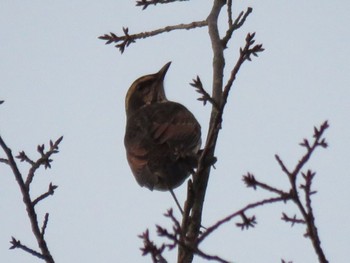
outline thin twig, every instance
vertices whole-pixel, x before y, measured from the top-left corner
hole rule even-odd
[[[49,213],[46,213],[44,219],[43,224],[41,230],[41,234],[44,239],[46,229],[47,227],[48,222],[49,218]]]
[[[320,130],[314,128],[314,131],[315,129],[314,136],[315,139],[311,147],[307,151],[307,152],[298,163],[293,172],[292,173],[293,177],[296,177],[297,175],[303,167],[307,162],[313,153],[316,148],[316,147],[320,146],[325,148],[328,146],[327,145],[324,140],[322,140],[323,133],[325,132],[325,131],[329,126],[328,122],[326,121],[321,125]]]
[[[197,21],[186,24],[181,24],[169,26],[155,30],[146,32],[143,32],[135,34],[129,34],[128,29],[129,28],[123,28],[124,35],[120,36],[118,36],[112,32],[99,37],[98,38],[102,40],[105,40],[107,42],[104,44],[119,43],[114,46],[119,49],[121,53],[123,53],[126,47],[133,43],[138,39],[142,39],[155,36],[163,33],[172,31],[177,30],[190,30],[190,29],[202,27],[207,26],[207,21],[205,20],[203,21]]]
[[[204,252],[198,248],[193,252],[197,255],[209,261],[214,261],[222,263],[230,263],[230,261],[228,261],[216,255],[211,255]]]
[[[226,85],[225,85],[222,97],[222,101],[221,105],[222,111],[226,104],[228,97],[230,91],[233,83],[234,82],[241,67],[246,60],[251,60],[250,55],[258,56],[256,55],[264,50],[261,44],[252,45],[255,43],[254,36],[255,38],[255,33],[249,34],[251,33],[249,33],[246,38],[246,43],[243,49],[241,47],[240,51],[240,55],[232,71],[231,72],[229,80],[228,80]]]
[[[14,249],[18,248],[21,249],[26,252],[33,255],[34,256],[39,258],[45,260],[45,257],[40,253],[22,244],[21,244],[20,240],[16,240],[13,236],[12,239],[10,242],[12,245],[10,248],[10,249]]]
[[[250,204],[237,211],[226,217],[220,220],[212,226],[208,227],[206,231],[198,238],[198,243],[202,242],[206,237],[223,224],[233,219],[234,217],[239,216],[243,213],[251,209],[265,205],[283,201],[284,202],[291,198],[281,197],[276,197],[274,198],[264,199],[264,200],[253,203]]]
[[[54,185],[51,183],[50,182],[49,188],[47,192],[41,195],[34,200],[32,201],[32,205],[35,206],[36,204],[49,196],[54,194],[54,190],[57,189],[58,186]]]
[[[22,151],[15,157],[19,159],[20,159],[21,162],[26,162],[33,166],[36,163],[28,157],[24,151]]]
[[[8,165],[9,165],[9,161],[8,160],[4,158],[0,158],[0,163],[4,163]]]
[[[290,225],[294,226],[294,224],[304,224],[306,223],[305,220],[301,219],[298,219],[296,215],[292,216],[294,217],[289,217],[287,214],[283,213],[282,212],[282,217],[281,219],[286,222],[291,222],[292,224]]]
[[[144,245],[141,249],[143,257],[144,256],[148,254],[150,254],[154,263],[167,263],[167,261],[162,255],[163,252],[165,248],[165,246],[164,244],[160,247],[159,248],[155,245],[153,241],[150,240],[149,234],[149,230],[147,229],[145,232],[138,236],[140,238],[143,240]]]
[[[259,187],[263,189],[277,194],[281,196],[286,196],[289,194],[282,190],[277,188],[261,182],[257,180],[253,174],[249,173],[248,174],[243,176],[243,180],[247,186],[248,187],[253,187],[255,191],[256,190],[258,186]]]
[[[195,244],[188,242],[186,242],[186,237],[181,237],[182,232],[180,222],[174,217],[172,209],[169,209],[165,215],[166,217],[170,218],[173,224],[172,231],[170,232],[166,229],[165,228],[158,225],[156,226],[158,235],[162,237],[165,237],[171,241],[173,242],[169,244],[162,244],[166,247],[170,249],[170,250],[173,249],[178,245],[183,247],[187,247],[185,248],[190,251],[194,254],[199,256],[205,259],[219,262],[223,263],[227,263],[229,262],[225,260],[220,257],[215,255],[211,255],[202,251],[196,246],[194,246]]]
[[[287,168],[284,164],[283,162],[279,156],[279,154],[278,156],[276,153],[275,158],[280,166],[283,172],[290,178],[292,177],[292,174]]]
[[[33,162],[32,166],[29,171],[28,174],[27,178],[25,182],[25,186],[29,189],[32,181],[35,175],[36,170],[42,165],[46,168],[51,168],[50,162],[52,161],[50,158],[52,154],[58,153],[58,147],[62,140],[63,140],[63,136],[61,136],[61,137],[57,139],[54,144],[51,140],[50,143],[50,148],[45,154],[44,149],[44,145],[38,146],[38,151],[41,155],[41,157],[35,162],[31,161]],[[18,158],[22,160],[20,155],[16,158]],[[28,156],[27,159],[29,159]]]
[[[195,87],[196,91],[203,96],[196,100],[203,101],[203,105],[207,105],[205,104],[209,101],[217,110],[219,110],[219,106],[216,102],[204,88],[202,83],[198,75],[196,79],[193,79],[193,82],[189,84],[194,87]]]
[[[248,7],[245,13],[243,10],[235,20],[233,24],[232,25],[232,20],[231,20],[231,23],[226,33],[226,34],[222,40],[222,44],[225,49],[227,46],[228,41],[230,40],[234,31],[238,29],[244,24],[246,20],[249,15],[253,10],[251,7]],[[231,19],[232,19],[232,15],[231,13]]]
[[[32,231],[37,241],[39,247],[42,253],[32,253],[26,249],[24,250],[32,254],[44,259],[48,263],[54,263],[54,260],[49,250],[46,242],[42,235],[42,233],[39,227],[36,211],[30,196],[29,189],[24,182],[23,177],[21,173],[18,168],[18,167],[11,150],[5,143],[0,135],[0,145],[7,157],[7,159],[19,186],[23,197],[23,201],[26,207],[26,210],[31,223]],[[58,144],[62,139],[62,138],[56,141],[58,146]]]
[[[312,180],[315,174],[309,170],[306,174],[302,174],[306,184],[300,186],[304,189],[305,194],[306,208],[303,204],[300,198],[297,186],[297,177],[314,152],[317,147],[321,147],[326,148],[328,145],[325,140],[322,136],[325,131],[329,126],[328,122],[326,120],[320,127],[319,129],[315,127],[314,130],[314,140],[311,145],[308,140],[304,139],[300,145],[306,148],[306,152],[303,156],[298,162],[292,173],[288,171],[280,157],[276,154],[276,158],[283,171],[283,172],[287,174],[291,185],[291,189],[292,199],[297,206],[302,216],[307,228],[307,235],[310,239],[313,245],[315,251],[319,258],[319,262],[324,263],[328,263],[328,261],[321,246],[321,242],[319,237],[311,204],[311,195],[315,193],[314,191],[311,191],[311,186]],[[286,222],[285,218],[283,218]]]
[[[227,0],[227,8],[228,24],[229,28],[231,27],[233,23],[232,14],[232,0]]]
[[[136,1],[136,6],[140,6],[144,7],[141,9],[144,10],[150,5],[165,4],[175,2],[179,1],[177,2],[190,1],[188,0],[138,0],[140,1]]]

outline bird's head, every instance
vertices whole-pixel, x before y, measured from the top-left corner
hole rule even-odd
[[[128,117],[134,112],[145,105],[154,103],[158,102],[167,101],[164,89],[163,81],[168,70],[170,66],[171,62],[166,63],[157,73],[146,75],[139,78],[133,82],[128,91],[125,99],[125,103],[126,113]]]

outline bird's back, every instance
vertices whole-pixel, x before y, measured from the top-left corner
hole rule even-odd
[[[172,189],[180,185],[189,175],[192,169],[196,166],[197,154],[201,144],[201,128],[198,122],[190,111],[181,104],[169,101],[145,105],[128,117],[124,141],[127,153],[127,157],[129,164],[136,179],[141,186],[145,186],[150,189],[165,190]]]

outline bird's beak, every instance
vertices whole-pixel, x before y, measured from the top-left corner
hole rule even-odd
[[[166,63],[158,72],[157,74],[159,78],[159,80],[163,81],[168,70],[171,64],[171,60],[170,62]]]

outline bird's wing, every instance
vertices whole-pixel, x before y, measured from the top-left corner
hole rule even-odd
[[[149,160],[150,162],[149,155],[150,149],[149,144],[144,144],[144,138],[138,136],[132,132],[127,133],[124,141],[126,149],[127,160],[134,176],[137,182],[142,186],[146,186],[148,189],[153,190],[154,186],[158,184],[159,179],[156,174],[152,173],[149,166]]]
[[[136,179],[141,186],[145,186],[151,190],[157,186],[159,190],[167,187],[160,188],[159,184],[159,178],[163,176],[154,172],[159,170],[159,164],[176,156],[182,155],[182,157],[194,155],[199,150],[201,139],[201,129],[199,124],[193,115],[185,107],[180,104],[172,102],[167,102],[163,103],[159,103],[145,107],[139,113],[128,120],[124,142],[126,149],[128,162]]]
[[[173,144],[181,145],[182,148],[187,149],[191,149],[200,146],[201,128],[198,122],[190,111],[182,105],[177,103],[171,102],[167,102],[163,103],[159,103],[157,109],[155,106],[155,110],[151,120],[152,122],[151,130],[151,134],[156,143],[162,144],[165,143],[172,145]]]

